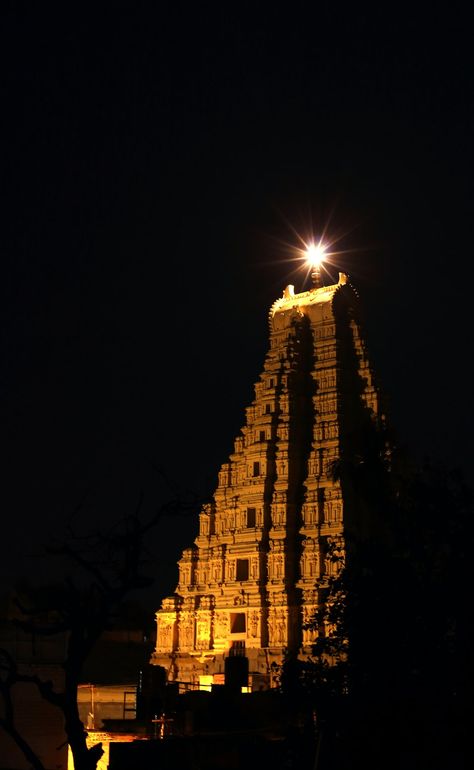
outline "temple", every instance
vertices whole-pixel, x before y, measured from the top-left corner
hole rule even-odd
[[[157,614],[157,644],[151,662],[166,668],[168,679],[204,688],[223,683],[227,658],[243,654],[248,661],[248,688],[255,690],[273,686],[273,674],[287,652],[308,657],[317,631],[307,626],[317,609],[320,587],[339,566],[334,553],[344,553],[346,532],[356,525],[352,496],[334,471],[341,458],[357,452],[357,445],[367,426],[382,420],[379,397],[358,321],[358,297],[345,274],[339,273],[339,283],[296,294],[290,285],[269,310],[270,346],[240,435],[235,439],[234,452],[220,470],[213,501],[203,507],[199,515],[199,533],[193,546],[185,549],[179,562],[179,582],[174,595],[164,600]]]

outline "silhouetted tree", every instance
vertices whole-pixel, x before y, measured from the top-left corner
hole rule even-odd
[[[40,759],[16,726],[14,702],[13,697],[13,689],[16,684],[26,681],[31,683],[35,679],[30,675],[25,676],[20,672],[14,659],[7,650],[0,649],[0,690],[1,702],[0,725],[10,736],[22,752],[31,765],[34,770],[45,770],[44,766]],[[39,678],[36,682],[40,691],[42,687],[48,687],[47,683],[43,683]]]
[[[322,604],[311,625],[319,631],[312,659],[297,669],[300,692],[315,711],[326,742],[323,767],[349,767],[361,762],[367,767],[400,767],[401,757],[418,757],[418,765],[437,767],[453,758],[458,762],[467,744],[468,722],[464,704],[470,695],[473,663],[469,631],[474,620],[471,600],[472,574],[470,563],[473,540],[473,517],[472,494],[459,474],[438,469],[426,463],[421,469],[408,471],[392,456],[392,462],[340,464],[336,470],[343,485],[350,486],[365,520],[377,517],[376,527],[364,527],[362,536],[357,531],[357,512],[346,534],[346,552],[330,554],[340,567],[338,576],[318,582]],[[291,693],[286,672],[282,674],[282,688]],[[291,676],[296,672],[294,661],[286,661]]]
[[[48,554],[64,558],[70,566],[72,574],[61,583],[40,596],[18,597],[17,604],[23,618],[16,621],[21,628],[37,635],[50,636],[62,633],[67,635],[67,646],[64,664],[64,689],[56,691],[51,682],[44,682],[37,677],[20,673],[12,657],[5,651],[0,651],[0,690],[4,703],[3,716],[0,723],[15,741],[36,770],[43,770],[43,766],[23,737],[16,731],[11,693],[11,688],[18,682],[29,682],[37,686],[41,696],[63,711],[66,735],[74,758],[75,770],[95,770],[98,761],[103,752],[100,744],[88,749],[85,730],[79,715],[77,700],[78,687],[85,662],[96,643],[125,598],[132,592],[150,586],[153,581],[149,573],[150,554],[147,548],[147,538],[164,515],[182,515],[186,510],[195,509],[196,501],[179,499],[174,493],[173,499],[163,504],[151,518],[144,522],[141,515],[142,495],[134,513],[122,519],[107,531],[97,531],[91,534],[79,535],[70,528],[70,537],[67,542],[47,548]]]

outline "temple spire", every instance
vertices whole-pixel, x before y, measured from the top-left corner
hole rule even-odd
[[[214,495],[199,513],[199,532],[192,546],[185,548],[179,561],[179,582],[173,595],[164,599],[157,616],[157,641],[151,664],[162,666],[183,691],[189,686],[204,689],[224,683],[231,661],[245,657],[241,685],[256,691],[277,685],[273,670],[280,667],[289,651],[303,660],[310,656],[318,633],[311,622],[320,607],[321,587],[336,577],[345,547],[345,528],[357,520],[354,503],[332,471],[354,435],[365,441],[367,414],[373,415],[375,427],[379,416],[379,399],[357,318],[357,295],[342,273],[337,284],[296,294],[292,285],[273,303],[269,315],[270,337],[267,353],[240,431],[228,460],[221,467]],[[320,259],[309,264],[314,280],[321,276]]]

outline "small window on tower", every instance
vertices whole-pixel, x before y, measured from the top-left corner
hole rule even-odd
[[[266,436],[265,431],[260,431],[259,436],[259,438],[260,442],[264,442],[266,440]]]
[[[246,618],[245,613],[231,613],[230,618],[230,627],[231,633],[245,633],[246,629]]]
[[[270,403],[266,403],[265,406],[265,412],[266,414],[270,414],[271,412],[271,405]]]
[[[255,477],[260,476],[260,463],[259,461],[255,461],[253,464],[253,476]]]
[[[272,388],[274,387],[274,381],[272,377],[269,381],[269,387]]]
[[[252,528],[256,526],[256,508],[255,508],[249,507],[251,508],[247,508],[247,526],[248,528]]]
[[[245,581],[249,579],[249,559],[237,559],[236,570],[236,581]]]

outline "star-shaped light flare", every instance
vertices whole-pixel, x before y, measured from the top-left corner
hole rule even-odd
[[[311,268],[311,275],[314,287],[319,288],[323,285],[321,272],[321,268],[327,253],[327,247],[321,240],[317,243],[312,241],[305,245],[305,257],[307,265]]]
[[[327,247],[321,242],[317,243],[311,242],[307,245],[305,252],[306,256],[306,260],[308,264],[311,268],[319,268],[324,260],[327,252]]]

